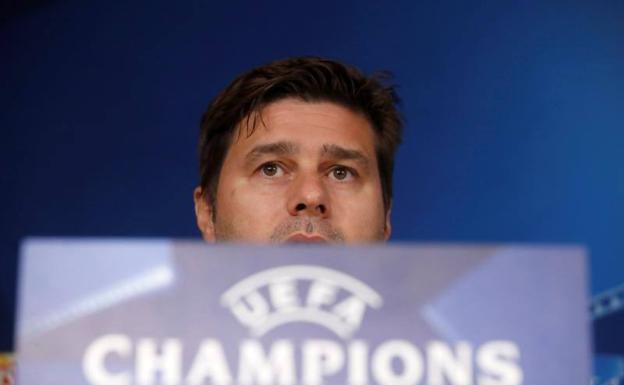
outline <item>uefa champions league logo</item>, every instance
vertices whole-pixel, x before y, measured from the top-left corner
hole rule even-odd
[[[221,296],[221,303],[230,310],[236,319],[249,330],[252,336],[259,337],[281,325],[297,322],[304,322],[318,325],[327,329],[343,339],[350,338],[361,325],[367,309],[379,309],[383,303],[382,297],[374,290],[360,280],[338,271],[318,266],[295,265],[275,268],[260,272],[246,278],[234,285]]]
[[[142,337],[136,338],[120,333],[103,335],[90,342],[83,355],[83,373],[88,383],[94,385],[316,385],[330,384],[353,385],[522,385],[524,380],[520,348],[514,341],[502,339],[487,341],[475,345],[467,341],[430,340],[421,346],[408,338],[400,338],[402,329],[392,329],[393,339],[352,338],[361,326],[368,311],[381,309],[384,300],[379,293],[360,280],[337,270],[311,265],[292,265],[273,268],[255,273],[230,286],[220,297],[220,302],[237,322],[249,331],[250,336],[236,341],[224,340],[225,336],[207,335],[197,344],[174,336],[167,338]],[[294,339],[281,336],[272,342],[260,340],[262,336],[283,326],[295,323],[308,323],[326,329],[339,338],[315,338],[310,336]],[[374,332],[383,334],[388,328],[379,328]],[[194,346],[189,356],[189,345]]]

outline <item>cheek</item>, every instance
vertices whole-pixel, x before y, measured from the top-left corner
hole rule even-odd
[[[267,242],[278,222],[282,217],[280,211],[286,212],[280,207],[284,206],[275,192],[271,193],[259,188],[251,188],[243,183],[220,186],[217,198],[217,216],[215,226],[217,234],[217,239],[222,240],[234,241]]]
[[[385,215],[381,193],[376,186],[364,187],[364,188],[355,195],[351,192],[345,193],[339,192],[335,192],[332,197],[333,203],[333,220],[345,233],[349,237],[362,237],[375,240],[383,229],[385,222]]]
[[[221,204],[217,203],[224,216],[231,218],[245,218],[252,226],[254,221],[258,221],[265,222],[274,217],[273,213],[284,206],[283,199],[283,193],[276,189],[268,189],[263,186],[252,185],[243,180],[231,182],[219,189],[218,198],[221,198]]]

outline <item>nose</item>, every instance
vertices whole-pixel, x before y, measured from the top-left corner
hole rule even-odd
[[[288,210],[290,215],[297,216],[304,215],[326,217],[329,215],[329,199],[326,187],[323,183],[322,176],[318,175],[299,175],[292,183],[288,201]]]

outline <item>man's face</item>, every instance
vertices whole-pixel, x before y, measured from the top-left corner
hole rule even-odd
[[[375,136],[372,126],[365,117],[346,108],[330,102],[307,102],[290,98],[268,104],[261,113],[263,123],[258,123],[252,135],[246,135],[245,120],[234,134],[231,146],[224,160],[217,188],[215,207],[210,206],[200,188],[195,189],[195,201],[197,221],[204,238],[209,241],[276,242],[363,242],[389,239],[390,232],[389,215],[384,209],[380,179],[375,151]],[[216,208],[215,221],[212,214]]]

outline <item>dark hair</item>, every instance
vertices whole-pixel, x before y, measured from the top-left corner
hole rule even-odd
[[[212,101],[202,117],[200,126],[199,157],[200,186],[214,208],[218,183],[222,165],[237,127],[243,120],[247,119],[247,135],[251,135],[255,127],[255,115],[253,119],[253,124],[249,125],[250,117],[267,105],[278,100],[291,97],[310,102],[327,101],[336,103],[364,115],[373,126],[376,136],[376,153],[385,209],[389,209],[392,196],[392,177],[395,151],[401,140],[402,122],[397,106],[399,100],[393,86],[385,83],[391,77],[386,73],[377,73],[368,77],[357,69],[331,60],[315,57],[297,57],[273,62],[245,73],[237,78]]]

